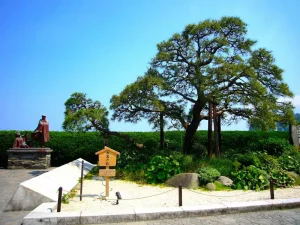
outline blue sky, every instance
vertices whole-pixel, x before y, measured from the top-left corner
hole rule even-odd
[[[296,112],[300,113],[300,96],[299,79],[300,19],[299,11],[300,1],[294,0],[283,1],[279,0],[214,0],[210,1],[198,0],[105,0],[88,0],[84,1],[70,0],[59,1],[55,0],[0,0],[0,108],[0,130],[35,130],[38,121],[43,113],[47,115],[51,130],[62,130],[61,126],[64,118],[64,102],[75,92],[85,92],[91,99],[98,100],[108,108],[110,99],[113,94],[119,94],[124,88],[145,72],[151,59],[156,53],[156,44],[171,37],[174,33],[182,31],[187,24],[199,22],[206,19],[219,19],[223,16],[238,16],[248,24],[248,37],[258,41],[255,47],[264,47],[273,52],[277,65],[284,69],[284,78],[295,95],[293,101],[296,108]],[[150,131],[151,127],[146,121],[132,125],[128,123],[110,122],[110,130],[123,131]],[[248,130],[247,125],[244,121],[222,129],[237,130]],[[199,129],[206,129],[207,125],[203,123]]]

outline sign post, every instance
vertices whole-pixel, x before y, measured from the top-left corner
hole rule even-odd
[[[117,155],[120,155],[120,153],[110,148],[105,146],[104,149],[101,150],[95,153],[99,157],[98,164],[98,165],[104,167],[105,165],[105,169],[100,169],[99,172],[99,176],[104,176],[106,180],[106,197],[109,197],[109,181],[111,176],[116,176],[116,169],[111,169],[108,167],[112,166],[116,166],[116,163]]]

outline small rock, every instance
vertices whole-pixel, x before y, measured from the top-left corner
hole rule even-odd
[[[225,176],[220,176],[218,179],[218,180],[222,185],[227,186],[231,186],[233,182],[231,179]]]
[[[216,189],[216,187],[214,183],[207,183],[205,186],[205,188],[211,191],[217,190]]]
[[[195,173],[180,173],[182,174],[178,174],[166,181],[166,184],[170,186],[177,187],[181,184],[183,188],[192,189],[197,188],[199,185],[198,178],[199,174]]]

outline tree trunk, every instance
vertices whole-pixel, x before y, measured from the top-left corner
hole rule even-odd
[[[106,131],[104,134],[104,147],[107,146],[108,146],[108,135]]]
[[[208,155],[211,160],[212,156],[212,103],[209,103],[209,108],[208,123],[208,150],[207,148],[208,152]]]
[[[222,140],[221,135],[221,115],[218,115],[218,131],[219,145],[219,159],[222,151],[221,145],[222,147],[222,143],[221,138]]]
[[[216,106],[217,105],[213,104],[213,112],[214,124],[214,128],[215,144],[214,148],[215,150],[215,157],[219,158],[220,157],[219,152],[219,144],[218,129],[218,120],[217,122],[218,118],[217,113]]]
[[[160,150],[163,150],[164,148],[164,126],[163,113],[160,113]]]
[[[204,105],[199,103],[200,102],[196,102],[193,108],[193,118],[191,122],[187,127],[184,139],[183,150],[184,153],[187,154],[191,154],[192,152],[192,143],[194,136],[201,121],[201,119],[200,114]]]

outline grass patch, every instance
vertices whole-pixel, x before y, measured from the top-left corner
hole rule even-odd
[[[69,193],[65,194],[62,195],[62,203],[65,204],[69,204],[69,200],[74,197],[75,197],[77,192],[77,188],[76,187],[72,189],[71,190]]]
[[[218,181],[214,181],[214,182],[216,189],[213,191],[233,191],[233,189],[229,186],[225,186]],[[211,191],[209,190],[203,185],[204,186],[200,186],[200,187],[196,189],[198,190],[206,192],[207,192]]]
[[[231,191],[232,190],[230,186],[225,186],[221,183],[218,181],[214,181],[214,183],[216,187],[216,191]]]

